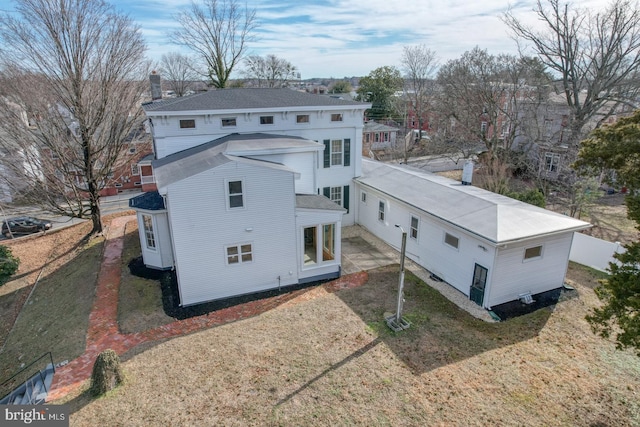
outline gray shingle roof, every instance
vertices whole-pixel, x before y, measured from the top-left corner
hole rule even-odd
[[[165,99],[161,101],[143,104],[145,112],[169,112],[192,111],[225,110],[260,109],[273,109],[291,107],[303,107],[324,106],[329,107],[360,106],[366,109],[370,104],[327,97],[296,91],[291,89],[255,88],[233,88],[213,90],[184,97]]]
[[[296,208],[311,209],[331,210],[347,212],[347,210],[343,208],[323,195],[296,194]]]
[[[375,162],[363,159],[362,164],[362,177],[356,178],[358,182],[387,194],[429,214],[472,233],[496,244],[501,244],[563,232],[577,231],[591,227],[588,223],[473,186],[463,185],[459,182],[433,174],[409,168]]]
[[[365,132],[388,131],[400,131],[398,130],[400,129],[389,126],[375,122],[370,121],[370,122],[365,122],[363,131]]]

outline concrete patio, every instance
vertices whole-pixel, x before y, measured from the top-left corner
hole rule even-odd
[[[400,254],[398,250],[390,246],[359,225],[342,228],[342,274],[348,274],[375,269],[389,265],[400,263]],[[488,322],[495,322],[487,311],[473,302],[465,295],[445,282],[440,282],[430,279],[430,272],[407,258],[405,262],[406,269],[410,271],[459,307],[475,317]]]

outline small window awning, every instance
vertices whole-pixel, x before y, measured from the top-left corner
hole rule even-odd
[[[146,192],[140,195],[133,198],[129,199],[129,207],[138,210],[149,210],[154,211],[161,210],[165,210],[164,200],[162,196],[156,190],[151,192]]]

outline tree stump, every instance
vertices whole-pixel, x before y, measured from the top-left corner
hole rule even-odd
[[[117,387],[124,379],[119,357],[115,351],[111,349],[107,349],[99,354],[94,365],[91,378],[91,384],[90,391],[92,395],[99,396]]]

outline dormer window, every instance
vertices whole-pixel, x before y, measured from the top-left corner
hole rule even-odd
[[[179,125],[181,129],[192,129],[196,127],[195,124],[195,120],[193,119],[184,119],[179,121]]]

